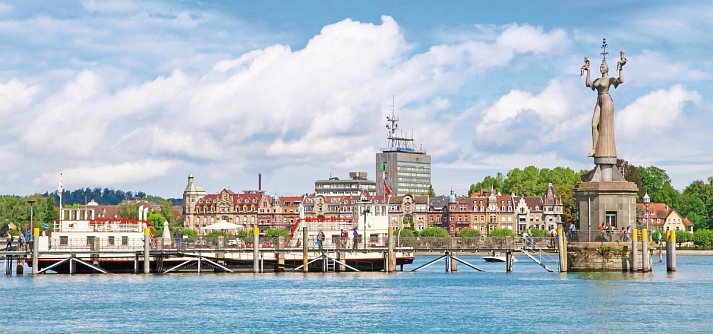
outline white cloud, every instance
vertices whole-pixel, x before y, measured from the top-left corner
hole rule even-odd
[[[701,102],[702,98],[700,94],[694,91],[689,91],[680,85],[676,85],[666,90],[660,89],[638,98],[633,102],[622,110],[616,115],[617,137],[626,140],[636,140],[645,134],[655,134],[659,136],[663,135],[670,129],[682,130],[678,125],[686,104],[691,103],[697,104]]]
[[[12,112],[21,112],[30,105],[34,96],[38,91],[39,87],[35,85],[30,85],[19,81],[15,79],[12,79],[5,83],[0,83],[0,114]]]
[[[475,127],[476,140],[484,146],[492,145],[499,146],[516,145],[526,148],[529,141],[536,141],[535,145],[559,141],[581,128],[588,116],[586,110],[593,109],[592,105],[581,104],[585,99],[586,90],[571,79],[549,81],[542,91],[537,94],[520,90],[512,90],[482,111],[482,117],[480,121]]]
[[[176,165],[176,162],[164,160],[146,159],[145,160],[129,161],[118,164],[100,164],[94,163],[83,166],[72,167],[61,170],[63,174],[64,184],[71,185],[90,187],[90,186],[113,187],[132,185],[139,185],[147,182],[155,178],[166,176],[170,169]],[[44,173],[36,182],[40,184],[49,184],[56,183],[58,178],[59,172],[54,173]]]

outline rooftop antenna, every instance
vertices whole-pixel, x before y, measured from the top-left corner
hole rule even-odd
[[[387,123],[386,128],[388,129],[387,134],[387,138],[389,142],[389,149],[408,148],[413,150],[413,139],[402,136],[397,135],[398,123],[399,120],[395,113],[395,96],[392,96],[392,112],[391,116],[387,116]]]

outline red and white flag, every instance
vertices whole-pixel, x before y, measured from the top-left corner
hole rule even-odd
[[[383,181],[385,194],[388,196],[391,196],[392,194],[392,190],[389,186],[387,182],[385,177],[384,176]]]

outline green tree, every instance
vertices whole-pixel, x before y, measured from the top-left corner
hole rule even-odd
[[[708,248],[713,247],[713,230],[705,229],[701,229],[703,230],[694,231],[693,236],[694,244]],[[677,240],[678,238],[678,232],[680,231],[677,231]]]
[[[450,236],[449,232],[446,230],[442,228],[438,227],[430,227],[423,229],[419,234],[419,236],[424,237],[446,237]]]
[[[500,172],[498,172],[495,177],[490,176],[486,176],[482,181],[471,185],[468,192],[468,196],[470,196],[474,193],[479,192],[482,190],[487,190],[494,189],[502,191],[505,181],[503,174]]]
[[[125,201],[124,201],[119,204],[119,216],[126,219],[137,219],[138,217],[138,210],[139,204],[133,202]]]
[[[513,237],[515,237],[515,233],[513,230],[507,229],[495,228],[488,233],[488,236],[492,238]]]
[[[646,192],[648,192],[652,202],[661,203],[665,203],[671,207],[677,207],[679,193],[672,187],[670,178],[664,169],[653,166],[648,167],[641,167],[637,170],[642,179],[643,186]]]
[[[432,186],[433,185],[429,185],[428,194],[429,198],[432,199],[436,198],[436,194]]]
[[[395,234],[401,237],[412,237],[417,236],[418,232],[414,230],[409,228],[404,228],[406,229],[401,229],[400,232],[398,231],[395,232]]]
[[[290,233],[290,231],[285,228],[281,227],[277,227],[275,228],[268,228],[265,233],[265,236],[270,238],[285,237],[289,237]]]
[[[480,232],[477,230],[470,228],[463,228],[458,234],[459,237],[464,237],[475,238],[480,237]]]

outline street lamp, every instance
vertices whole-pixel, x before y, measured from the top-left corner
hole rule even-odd
[[[370,209],[370,207],[365,204],[365,209],[363,210],[364,220],[364,228],[363,237],[364,241],[363,241],[365,251],[367,248],[367,214],[371,212]]]
[[[30,221],[30,239],[26,241],[29,242],[33,241],[34,236],[33,221],[33,206],[36,201],[35,199],[29,199],[28,202],[30,205],[31,212]]]
[[[646,226],[647,232],[649,231],[650,217],[649,207],[650,203],[650,198],[647,192],[646,192],[643,198],[643,200],[646,210]]]

